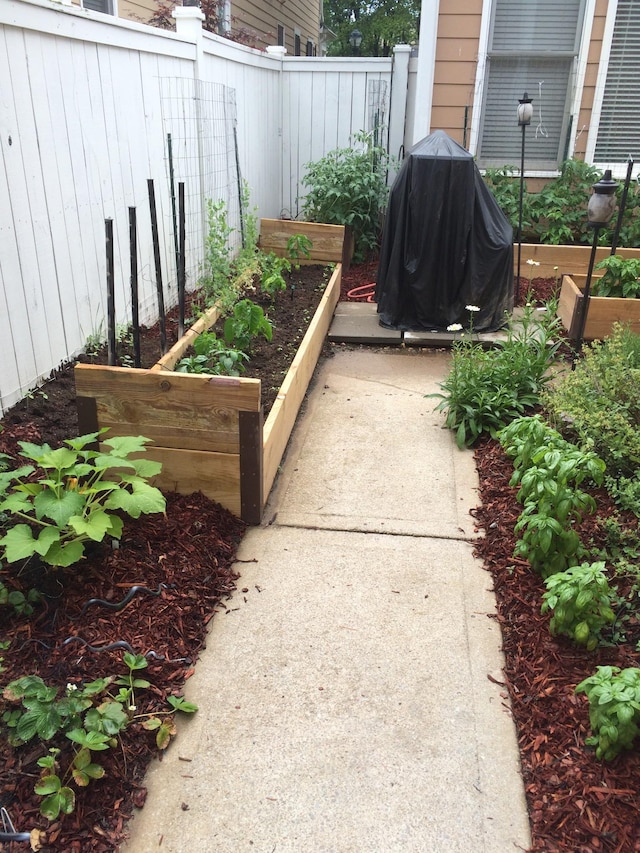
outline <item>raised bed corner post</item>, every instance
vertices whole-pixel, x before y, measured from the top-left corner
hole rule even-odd
[[[164,355],[166,351],[166,329],[164,299],[158,230],[154,183],[153,179],[147,179],[152,231],[152,236],[156,277],[156,286],[159,316],[159,337],[160,341],[161,355]]]
[[[577,359],[582,348],[590,298],[590,288],[600,231],[606,226],[614,212],[616,202],[615,195],[617,184],[611,177],[611,170],[606,170],[602,179],[593,185],[593,192],[589,199],[588,210],[588,225],[594,229],[594,236],[585,286],[583,294],[576,346],[576,350],[571,369],[575,369]]]
[[[116,341],[115,318],[115,297],[114,272],[113,219],[107,218],[105,222],[106,277],[107,291],[107,346],[108,364],[113,367],[116,363]]]

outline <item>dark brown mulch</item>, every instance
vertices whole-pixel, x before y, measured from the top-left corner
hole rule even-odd
[[[12,644],[3,654],[2,684],[29,673],[39,675],[49,684],[62,688],[67,684],[89,683],[97,678],[125,674],[121,650],[93,652],[71,638],[80,638],[95,648],[125,640],[137,654],[155,653],[143,675],[152,686],[136,693],[137,715],[168,709],[166,695],[179,695],[205,642],[206,625],[215,613],[224,613],[225,602],[238,580],[231,567],[245,526],[224,509],[199,494],[187,496],[168,494],[166,516],[156,514],[127,522],[119,548],[97,545],[80,565],[67,570],[46,571],[40,566],[26,565],[20,574],[3,570],[2,579],[9,588],[25,592],[36,587],[44,596],[30,619],[11,614],[9,607],[2,608],[3,638]],[[39,814],[39,799],[32,791],[40,771],[35,761],[47,751],[36,739],[15,751],[0,739],[0,803],[6,808],[17,831],[44,830],[43,850],[102,853],[117,850],[124,837],[126,822],[145,799],[144,772],[157,751],[153,734],[134,722],[122,734],[118,748],[96,754],[94,759],[106,769],[105,777],[77,790],[77,808],[69,817],[50,823]],[[136,584],[161,594],[155,595],[142,591],[120,611],[98,604],[86,605],[94,597],[118,604]],[[69,760],[70,742],[57,737],[47,745],[63,748],[62,758]],[[25,850],[25,844],[12,843],[7,850]]]
[[[640,666],[640,655],[635,649],[640,633],[637,617],[625,623],[626,642],[588,652],[576,647],[566,639],[552,637],[548,629],[549,617],[539,614],[545,584],[526,562],[513,557],[516,538],[512,530],[522,509],[509,482],[514,468],[496,441],[482,440],[475,452],[482,505],[473,513],[485,536],[477,542],[476,551],[493,577],[506,662],[505,684],[510,696],[517,729],[533,839],[532,850],[548,853],[584,853],[601,850],[622,853],[640,850],[640,821],[638,814],[640,783],[640,754],[637,750],[618,756],[612,763],[602,763],[583,742],[590,735],[587,697],[574,694],[576,685],[594,672],[597,665]],[[613,505],[604,491],[595,492],[599,512],[584,519],[578,529],[582,543],[603,544],[604,536],[599,519],[613,513]],[[630,583],[619,577],[617,584],[620,596],[632,595]],[[637,525],[636,519],[626,518],[628,525]]]

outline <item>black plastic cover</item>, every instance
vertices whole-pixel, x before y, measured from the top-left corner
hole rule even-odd
[[[408,152],[391,189],[382,240],[376,286],[377,309],[381,326],[401,330],[442,331],[456,322],[468,329],[470,314],[464,306],[473,305],[480,309],[473,317],[473,330],[492,331],[504,326],[506,317],[513,309],[513,235],[511,226],[482,178],[471,154],[440,129],[419,142]]]

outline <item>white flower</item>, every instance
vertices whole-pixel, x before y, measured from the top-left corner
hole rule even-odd
[[[538,262],[532,259],[529,259],[525,262],[529,265],[534,266],[539,266],[540,264],[540,262]]]
[[[466,304],[465,309],[470,312],[479,312],[480,308],[474,305],[467,305]]]
[[[455,323],[448,326],[447,327],[447,331],[452,332],[462,331],[462,324],[458,323]]]
[[[77,685],[71,683],[67,683],[66,688],[67,692],[70,693],[78,690],[78,689]]]

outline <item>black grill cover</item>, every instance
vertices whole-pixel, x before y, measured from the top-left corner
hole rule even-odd
[[[475,305],[481,310],[473,316],[474,331],[493,331],[505,325],[505,313],[513,310],[513,236],[511,226],[484,182],[471,154],[442,131],[436,131],[412,147],[404,160],[390,193],[381,247],[376,287],[377,309],[381,325],[400,330],[443,330],[457,322],[468,328],[470,317],[465,305]]]

